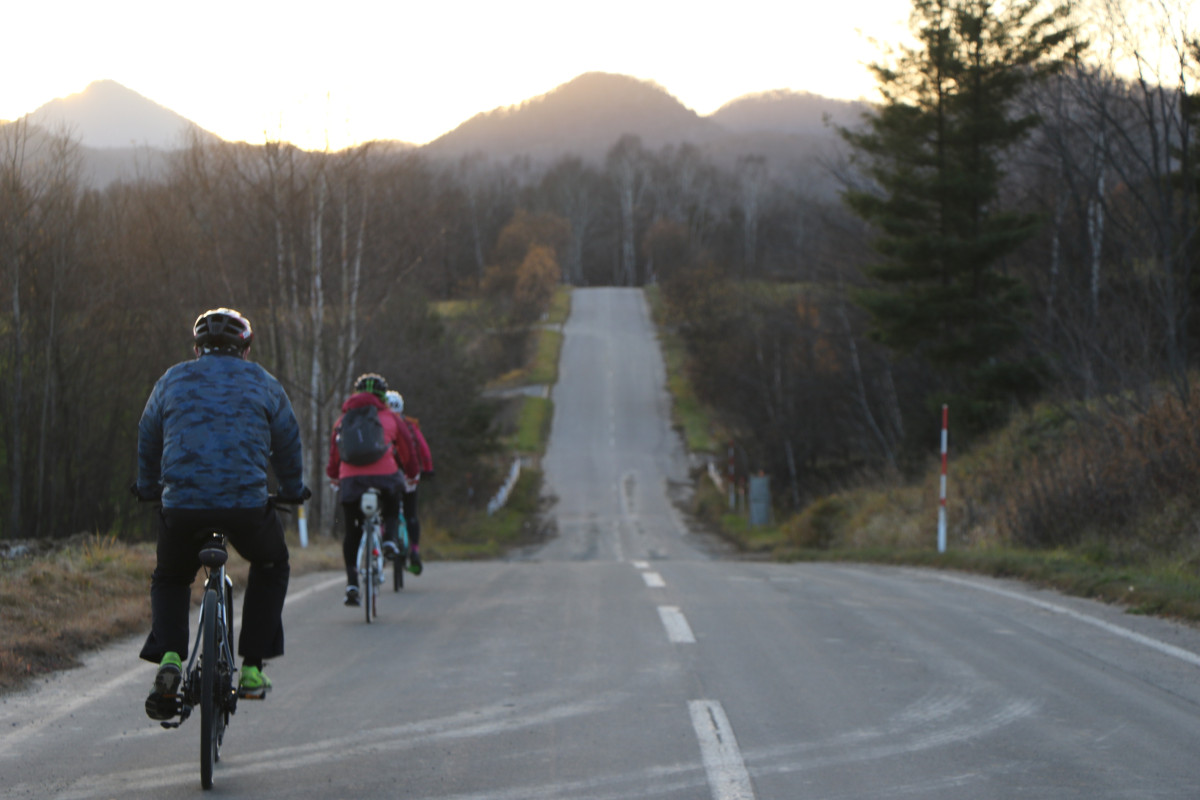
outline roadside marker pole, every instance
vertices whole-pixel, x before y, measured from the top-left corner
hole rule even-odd
[[[729,510],[732,512],[736,510],[736,501],[735,486],[736,482],[735,453],[733,442],[731,441],[728,446],[727,463],[728,494]]]
[[[298,530],[300,542],[302,548],[307,548],[308,544],[308,537],[306,516],[304,507],[302,505],[298,507]]]
[[[948,406],[944,404],[942,408],[941,457],[940,492],[938,518],[938,553],[944,553],[946,549],[946,498],[947,478]]]

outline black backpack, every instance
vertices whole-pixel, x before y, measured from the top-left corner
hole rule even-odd
[[[390,447],[376,409],[372,404],[353,408],[345,412],[337,436],[337,444],[341,460],[351,465],[362,466],[372,464],[389,452]]]

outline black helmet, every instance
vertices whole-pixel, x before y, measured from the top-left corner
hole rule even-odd
[[[193,331],[195,345],[200,348],[244,351],[249,347],[253,338],[253,333],[249,320],[237,311],[229,308],[219,308],[204,312],[196,320]]]
[[[386,380],[380,375],[376,373],[365,373],[357,378],[354,385],[355,392],[369,392],[378,396],[380,399],[384,399],[388,390],[388,386]]]

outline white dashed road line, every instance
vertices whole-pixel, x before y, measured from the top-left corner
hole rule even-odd
[[[658,606],[658,612],[668,635],[669,640],[674,643],[695,643],[696,640],[688,622],[678,607],[672,606]]]
[[[755,800],[755,794],[733,731],[720,703],[712,700],[695,700],[688,703],[694,729],[699,741],[703,761],[713,800]]]
[[[658,572],[643,572],[642,575],[644,581],[647,587],[652,588],[665,588],[665,582]]]

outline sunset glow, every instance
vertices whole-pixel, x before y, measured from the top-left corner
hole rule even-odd
[[[786,88],[841,98],[870,97],[874,84],[863,64],[879,55],[868,37],[892,42],[903,33],[909,0],[859,0],[853,3],[780,3],[773,0],[749,0],[719,12],[691,3],[618,0],[595,6],[536,0],[500,4],[479,2],[416,3],[350,0],[313,15],[306,6],[220,0],[201,6],[152,2],[83,3],[72,1],[52,4],[21,3],[5,11],[0,119],[14,119],[55,98],[80,92],[95,80],[112,79],[229,140],[283,139],[310,149],[337,148],[376,138],[426,143],[478,113],[542,94],[587,71],[615,72],[657,82],[694,111],[705,115],[743,94]]]

